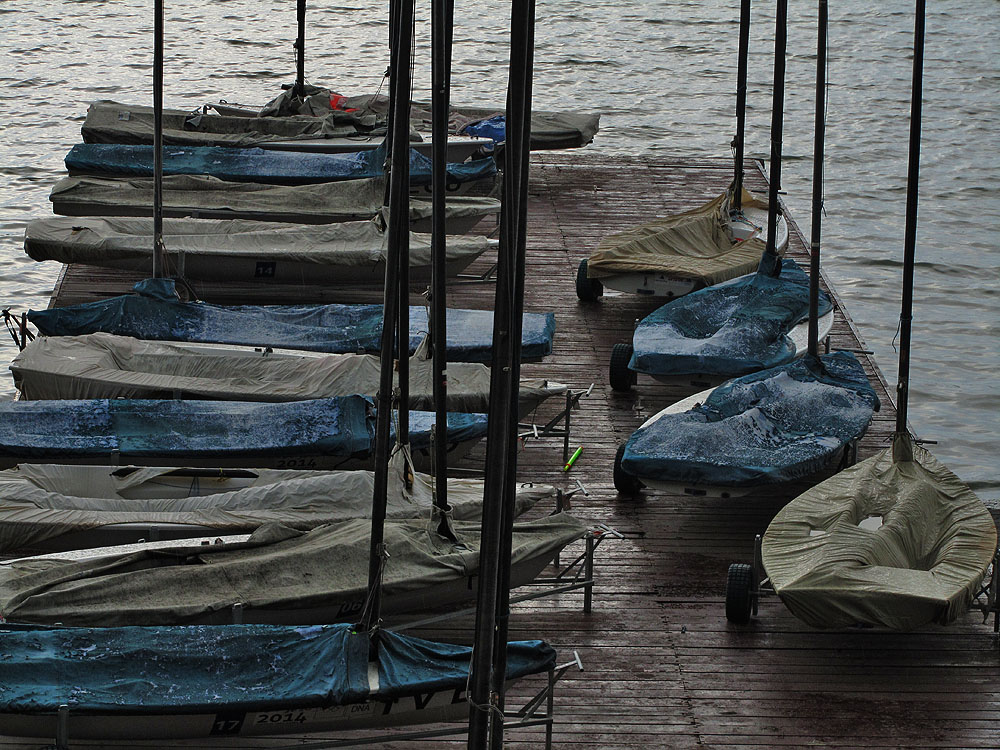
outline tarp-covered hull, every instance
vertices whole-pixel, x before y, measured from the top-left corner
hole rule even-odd
[[[796,480],[827,468],[840,454],[844,447],[864,434],[879,403],[858,360],[848,353],[838,353],[815,358],[807,357],[792,363],[735,379],[712,391],[703,402],[682,413],[665,413],[650,421],[629,437],[620,468],[650,484],[675,483],[696,488],[707,485],[729,488],[754,487]]]
[[[266,523],[277,523],[303,531],[334,522],[370,517],[375,479],[371,471],[232,470],[161,467],[150,468],[73,465],[23,464],[0,473],[0,552],[7,554],[21,548],[44,551],[79,549],[223,534],[248,534]],[[389,518],[412,518],[429,514],[433,501],[433,480],[427,475],[408,472],[400,454],[395,454],[389,469],[386,513]],[[463,520],[479,518],[484,485],[480,479],[448,479],[448,499],[454,519]],[[527,484],[516,487],[515,514],[519,515],[542,499],[556,495],[551,486]]]
[[[380,631],[376,675],[370,672],[368,635],[345,625],[294,627],[233,625],[172,627],[9,631],[2,633],[6,657],[0,664],[0,710],[5,734],[54,737],[59,706],[69,708],[67,734],[74,739],[152,739],[267,735],[355,729],[457,719],[469,713],[465,694],[472,649]],[[506,679],[513,680],[553,668],[556,653],[541,640],[508,643]],[[139,672],[143,679],[121,679]]]
[[[169,219],[163,222],[164,259],[170,269],[189,280],[341,286],[362,285],[383,286],[389,237],[372,222],[350,222],[317,227],[243,220]],[[24,250],[34,260],[93,265],[147,273],[152,264],[153,220],[141,218],[51,218],[31,221],[25,229]],[[445,272],[448,277],[460,273],[488,249],[489,240],[476,236],[447,237]],[[411,233],[409,239],[410,275],[414,283],[431,279],[431,235]]]
[[[96,626],[179,624],[225,624],[233,621],[299,624],[351,621],[359,615],[367,598],[370,521],[359,520],[323,527],[304,533],[273,525],[262,527],[246,541],[232,544],[163,548],[85,559],[27,558],[0,564],[0,614],[10,622]],[[480,523],[454,522],[457,543],[437,533],[437,520],[386,521],[384,537],[389,556],[384,569],[382,610],[385,617],[471,601],[475,599],[478,570]],[[515,523],[511,559],[511,582],[515,587],[533,580],[564,546],[586,534],[585,524],[561,512],[536,521]]]
[[[773,277],[761,271],[721,284],[703,289],[664,305],[640,321],[633,334],[633,355],[628,367],[634,371],[655,376],[681,376],[694,373],[727,377],[735,377],[789,362],[796,356],[796,347],[789,334],[793,327],[808,318],[808,276],[791,260],[781,261],[781,276]],[[820,292],[819,315],[825,317],[832,309],[832,302],[827,294]]]
[[[249,347],[145,341],[103,333],[80,336],[37,337],[9,365],[22,400],[57,399],[149,399],[158,398],[254,401],[286,401],[356,395],[375,397],[380,381],[379,359],[373,355],[278,351],[267,352]],[[485,365],[477,363],[449,363],[447,411],[478,413],[488,411],[490,372]],[[412,356],[409,369],[410,409],[433,411],[433,362]],[[567,392],[564,385],[537,378],[521,378],[519,392],[519,417],[525,416],[551,396]]]
[[[0,468],[8,468],[20,462],[119,463],[158,466],[182,463],[193,466],[262,467],[294,469],[363,468],[370,465],[374,457],[374,415],[369,401],[359,396],[276,403],[193,400],[147,400],[113,399],[0,402]],[[448,414],[449,460],[461,458],[486,434],[485,414]],[[434,413],[411,411],[409,436],[415,463],[421,468],[430,466],[429,452]]]
[[[699,208],[645,224],[605,238],[587,260],[587,276],[612,289],[651,296],[680,296],[701,287],[717,284],[751,273],[756,269],[766,242],[767,206],[744,190],[742,212],[730,211],[731,194],[727,191]],[[788,244],[788,225],[784,217],[779,215],[776,251],[783,256]]]
[[[383,210],[385,183],[382,178],[336,183],[289,186],[254,183],[233,183],[202,175],[177,175],[163,177],[163,216],[169,218],[239,219],[304,224],[323,224],[372,219]],[[49,194],[54,213],[69,216],[152,216],[153,182],[151,178],[130,178],[67,177],[59,181]],[[458,236],[469,231],[485,217],[499,214],[501,201],[488,197],[460,196],[449,194],[446,205],[446,232]],[[411,198],[409,205],[410,224],[413,231],[430,232],[432,206],[429,200]]]
[[[254,305],[232,306],[180,302],[171,279],[151,279],[136,285],[137,293],[80,305],[28,312],[29,320],[45,335],[78,335],[103,332],[142,339],[230,344],[339,353],[379,353],[381,347],[382,305]],[[488,362],[492,352],[493,316],[491,311],[449,309],[447,314],[448,336],[446,344],[449,361]],[[522,359],[538,359],[550,353],[555,330],[555,315],[524,313],[522,333]],[[410,306],[410,354],[415,352],[429,330],[427,308]]]
[[[384,176],[385,149],[345,154],[296,153],[253,148],[239,149],[206,146],[175,147],[166,146],[163,155],[163,175],[207,175],[231,182],[249,182],[283,185],[295,185],[373,179]],[[153,177],[153,146],[105,144],[76,144],[65,157],[65,165],[70,174],[127,177]],[[457,192],[474,182],[493,179],[496,175],[496,166],[492,157],[459,164],[447,164],[447,184],[451,192]],[[431,177],[430,160],[412,149],[410,153],[410,186],[417,187],[429,185]]]
[[[762,538],[762,563],[778,595],[793,614],[812,626],[824,628],[865,624],[907,631],[929,623],[948,624],[967,612],[997,548],[997,529],[988,510],[968,486],[906,435],[895,435],[893,446],[813,487],[780,510]]]

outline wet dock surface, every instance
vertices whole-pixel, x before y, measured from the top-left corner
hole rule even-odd
[[[684,497],[646,490],[636,500],[619,497],[613,486],[611,469],[616,448],[648,417],[693,390],[662,385],[642,376],[632,394],[617,394],[607,384],[608,359],[614,343],[630,340],[633,323],[658,305],[632,296],[607,296],[592,305],[577,301],[574,284],[577,265],[606,234],[698,204],[721,192],[732,178],[728,160],[653,162],[640,157],[610,159],[579,152],[533,155],[530,193],[526,311],[557,313],[554,353],[543,362],[526,364],[522,372],[594,390],[573,414],[572,447],[585,446],[573,470],[563,473],[561,440],[527,441],[519,459],[519,478],[571,488],[578,479],[590,494],[574,496],[572,513],[595,524],[607,524],[623,535],[598,547],[593,612],[584,615],[580,591],[516,605],[511,620],[511,638],[544,638],[557,648],[562,662],[579,653],[585,671],[569,670],[556,691],[555,748],[829,747],[834,748],[982,748],[1000,746],[1000,658],[992,628],[973,612],[954,625],[901,634],[873,629],[814,630],[795,619],[774,596],[762,600],[758,617],[747,628],[730,625],[723,614],[726,571],[730,562],[751,560],[753,541],[779,509],[812,482],[771,489],[738,499]],[[54,303],[62,305],[125,292],[136,276],[76,266],[62,277]],[[310,295],[305,287],[273,289],[268,298],[251,298],[237,285],[226,290],[197,286],[199,297],[216,302],[350,301],[329,289]],[[894,422],[892,403],[873,360],[859,355],[884,406],[858,448],[861,459],[888,445]],[[308,746],[310,736],[257,740],[177,742],[171,748]],[[839,303],[830,341],[833,349],[863,350],[865,345]],[[467,286],[449,291],[450,306],[490,307],[493,287]],[[471,617],[447,622],[434,637],[468,643]],[[508,732],[509,747],[541,748],[544,735],[538,728]],[[465,747],[465,738],[391,742],[378,747]],[[789,255],[806,263],[806,244],[793,225]],[[512,689],[509,705],[543,684],[534,678]],[[764,193],[763,175],[751,169],[747,187]],[[0,747],[39,747],[42,743],[14,743],[0,739]],[[538,418],[542,423],[556,406],[548,403]],[[165,743],[152,741],[128,746],[163,747]],[[482,461],[481,447],[468,461]],[[74,747],[104,746],[80,741]]]

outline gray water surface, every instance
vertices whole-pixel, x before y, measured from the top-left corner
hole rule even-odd
[[[933,452],[995,507],[1000,499],[998,416],[1000,409],[1000,254],[991,217],[998,209],[998,136],[1000,7],[992,0],[942,0],[928,6],[910,420],[919,436],[939,441]],[[676,2],[538,0],[535,107],[602,111],[602,130],[588,150],[606,153],[725,157],[733,134],[739,1]],[[46,306],[58,269],[56,263],[33,263],[21,250],[22,228],[32,218],[51,214],[47,194],[64,172],[62,157],[75,142],[89,101],[102,98],[151,104],[152,1],[36,0],[0,4],[0,305],[18,311]],[[824,267],[891,384],[895,379],[897,354],[893,347],[899,312],[914,4],[893,0],[875,4],[846,0],[831,5]],[[262,104],[294,76],[295,3],[290,0],[166,0],[166,104],[191,108],[217,99]],[[387,64],[385,2],[317,2],[309,3],[306,70],[310,80],[348,94],[376,90]],[[783,171],[787,204],[809,236],[816,32],[814,3],[794,3],[790,10]],[[455,103],[502,103],[506,81],[506,6],[493,3],[459,3],[453,82]],[[747,154],[765,159],[769,149],[774,3],[756,3],[752,14]],[[418,3],[416,88],[429,88],[427,2]],[[9,339],[0,340],[0,357],[9,360],[17,350]],[[10,380],[0,378],[0,398],[14,395]]]

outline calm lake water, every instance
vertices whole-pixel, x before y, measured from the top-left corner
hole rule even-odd
[[[923,134],[910,418],[917,435],[939,441],[932,450],[996,508],[1000,501],[998,417],[1000,410],[1000,252],[989,217],[1000,209],[998,138],[1000,6],[993,0],[945,0],[928,4]],[[631,0],[586,5],[572,0],[538,0],[535,107],[602,111],[602,130],[588,150],[612,154],[725,156],[732,136],[739,1],[665,2]],[[50,214],[48,191],[63,172],[63,155],[77,141],[88,102],[98,98],[151,104],[152,0],[34,0],[0,4],[0,305],[17,311],[46,306],[58,269],[54,263],[35,264],[22,253],[22,230],[28,219]],[[891,384],[895,379],[897,354],[893,346],[899,312],[913,15],[913,3],[890,0],[876,4],[846,0],[831,5],[824,267]],[[291,0],[166,0],[166,104],[186,108],[217,100],[262,103],[294,76],[295,1]],[[387,62],[385,2],[317,2],[310,3],[306,70],[310,80],[351,94],[378,88]],[[783,180],[791,213],[809,236],[815,57],[815,3],[792,3],[789,28]],[[452,99],[457,102],[502,102],[506,80],[505,5],[459,3]],[[757,3],[753,10],[747,140],[748,155],[767,158],[769,135],[774,3]],[[418,4],[416,87],[428,89],[428,2]],[[8,339],[0,344],[0,356],[9,361],[16,349]],[[10,380],[0,379],[0,398],[14,395]]]

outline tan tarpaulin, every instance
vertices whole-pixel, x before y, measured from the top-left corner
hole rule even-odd
[[[37,337],[9,365],[22,399],[161,398],[165,397],[247,401],[285,401],[355,395],[374,396],[381,380],[378,356],[355,354],[290,355],[272,354],[265,356],[249,347],[202,346],[144,340],[104,333],[75,336]],[[480,363],[448,363],[448,410],[477,413],[488,411],[490,368]],[[433,362],[412,356],[410,366],[411,409],[433,409]],[[565,393],[567,386],[536,378],[522,378],[519,393],[522,417],[551,395]]]
[[[729,191],[700,207],[661,219],[606,237],[587,260],[588,277],[599,279],[631,272],[657,272],[680,278],[699,280],[706,285],[712,285],[753,272],[757,267],[766,244],[757,237],[734,243],[729,230]],[[767,209],[766,205],[744,190],[743,206]]]
[[[234,183],[203,175],[165,175],[163,179],[163,210],[187,214],[197,212],[227,212],[234,216],[251,215],[268,219],[313,223],[370,219],[382,211],[385,186],[384,180],[378,178],[306,185],[284,186],[253,183]],[[139,215],[144,212],[151,214],[153,202],[153,180],[149,178],[118,178],[68,177],[61,180],[53,187],[49,197],[57,212],[69,215]],[[449,196],[446,209],[448,219],[481,216],[499,212],[499,201],[493,198],[470,196]],[[411,199],[409,209],[410,221],[426,220],[431,216],[431,201]]]
[[[6,553],[24,547],[45,548],[46,542],[66,534],[117,524],[184,525],[204,527],[218,534],[250,533],[263,524],[275,522],[301,531],[348,519],[370,517],[373,493],[373,473],[369,471],[303,471],[256,469],[248,470],[255,478],[202,477],[189,480],[171,478],[175,468],[124,468],[92,466],[25,464],[0,473],[0,552]],[[387,515],[391,518],[411,518],[430,514],[433,478],[417,473],[409,488],[403,481],[403,464],[398,453],[390,466]],[[476,519],[481,512],[483,481],[470,479],[448,479],[448,496],[454,519]],[[516,494],[516,513],[521,513],[543,498],[556,496],[554,488],[546,485],[520,485]]]
[[[796,616],[814,627],[839,627],[862,623],[906,630],[930,623],[948,624],[966,611],[996,550],[997,532],[992,517],[977,495],[929,453],[905,436],[896,438],[893,446],[825,481],[799,496],[776,515],[762,539],[763,566],[781,599]]]
[[[334,266],[369,267],[384,260],[388,249],[388,234],[370,220],[323,225],[307,225],[234,219],[228,220],[174,218],[163,220],[163,237],[168,256],[183,255],[192,258],[211,258],[221,264],[230,259],[279,259],[284,262]],[[32,220],[25,229],[25,250],[34,260],[97,265],[123,260],[148,260],[152,254],[153,219],[124,217],[58,217]],[[448,236],[446,262],[477,258],[488,248],[488,241],[484,236]],[[412,266],[429,266],[431,261],[431,238],[429,234],[411,232],[409,236],[410,262]]]

